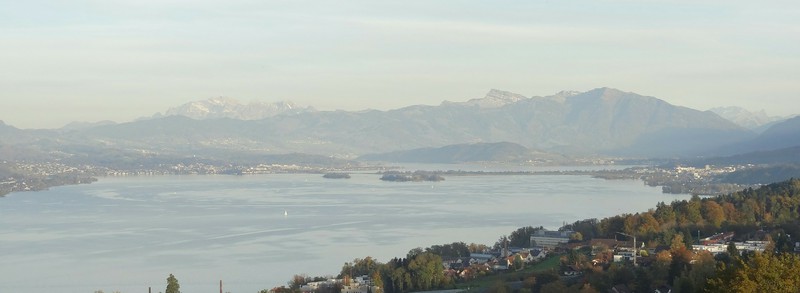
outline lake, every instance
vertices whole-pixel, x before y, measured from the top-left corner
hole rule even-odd
[[[336,275],[344,263],[371,255],[383,263],[394,257],[402,257],[412,248],[463,241],[492,245],[497,239],[523,226],[542,226],[553,229],[580,219],[604,217],[647,210],[660,201],[669,202],[689,196],[665,194],[638,181],[609,181],[583,176],[540,175],[478,176],[451,176],[440,182],[382,182],[376,174],[352,173],[352,179],[324,179],[320,174],[280,174],[237,176],[216,175],[103,178],[90,185],[63,186],[40,192],[14,193],[0,199],[0,250],[3,254],[0,270],[0,292],[92,292],[96,290],[129,292],[163,292],[170,272],[176,276],[183,292],[219,292],[219,281],[223,279],[225,291],[251,293],[286,284],[293,274]]]

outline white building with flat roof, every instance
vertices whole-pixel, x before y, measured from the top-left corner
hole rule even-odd
[[[553,249],[559,245],[569,242],[570,238],[576,232],[567,230],[568,231],[551,231],[543,229],[534,232],[530,238],[531,246],[538,247],[542,247],[546,248]]]
[[[732,242],[736,248],[740,253],[745,251],[760,252],[764,252],[766,248],[769,243],[768,241],[747,241],[743,242]],[[723,243],[715,243],[717,244],[699,245],[692,245],[693,250],[697,251],[701,250],[705,250],[715,254],[726,252],[729,244]]]

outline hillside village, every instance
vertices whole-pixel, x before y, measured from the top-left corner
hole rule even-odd
[[[626,240],[597,238],[588,240],[582,240],[579,232],[569,230],[551,231],[544,229],[537,229],[530,235],[530,245],[526,247],[511,247],[504,245],[498,249],[470,253],[468,257],[444,258],[440,268],[445,276],[462,281],[468,281],[483,277],[521,270],[550,258],[556,257],[560,258],[560,265],[556,269],[560,277],[565,280],[574,279],[583,275],[586,270],[607,270],[611,264],[622,264],[640,267],[648,267],[654,265],[659,255],[668,254],[673,247],[667,246],[648,247],[644,242],[634,242],[635,238]],[[755,240],[733,241],[735,233],[727,232],[712,235],[701,239],[691,246],[692,263],[706,255],[718,256],[735,250],[742,255],[765,252],[773,243],[768,240]],[[346,274],[338,278],[329,278],[305,283],[298,290],[305,293],[318,292],[367,293],[383,292],[381,287],[367,275],[351,277]],[[612,293],[634,292],[623,286],[614,286]],[[284,293],[292,291],[284,287],[277,287],[268,291],[274,293]],[[579,255],[578,259],[587,256],[589,261],[582,264],[580,260],[573,262],[573,255]],[[792,252],[800,254],[800,242],[794,242]],[[657,292],[664,293],[673,291],[670,286],[662,286]],[[767,233],[761,231],[755,236],[761,239],[768,238]],[[624,238],[630,236],[624,233],[617,233]]]

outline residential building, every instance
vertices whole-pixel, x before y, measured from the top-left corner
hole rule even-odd
[[[724,233],[719,233],[706,238],[701,239],[700,242],[703,245],[719,244],[723,244],[727,243],[731,241],[734,235],[734,232],[728,232]]]
[[[731,242],[736,248],[740,253],[745,251],[758,252],[764,252],[766,248],[769,243],[768,241],[747,241],[743,242]],[[705,250],[710,252],[713,254],[717,254],[722,253],[727,251],[728,244],[724,243],[715,243],[717,244],[699,245],[692,245],[693,250],[697,251],[700,250]]]
[[[575,232],[567,230],[568,231],[550,231],[543,229],[536,231],[530,238],[532,246],[553,249],[560,244],[567,243]]]

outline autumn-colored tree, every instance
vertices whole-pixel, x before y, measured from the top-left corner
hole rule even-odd
[[[671,241],[670,247],[670,251],[674,253],[674,252],[680,250],[681,248],[686,250],[686,246],[684,242],[684,237],[682,233],[679,233],[674,235],[673,239]]]
[[[353,276],[360,276],[365,275],[369,276],[373,274],[379,268],[381,264],[372,257],[368,256],[363,259],[357,258],[351,262],[345,263],[340,271],[339,277],[340,276],[348,275]]]
[[[383,288],[384,286],[381,274],[380,272],[376,270],[372,275],[371,277],[372,285],[377,286],[376,291],[372,292],[375,293],[383,293]]]
[[[668,279],[671,263],[672,265],[672,254],[667,250],[663,250],[655,254],[655,260],[651,266],[651,273],[653,280],[654,285],[659,286],[668,283]]]
[[[623,219],[624,227],[623,232],[627,234],[633,234],[637,232],[636,230],[637,230],[639,214],[637,213],[638,214],[629,215],[625,215]]]
[[[302,274],[297,274],[292,277],[292,278],[288,283],[289,288],[294,289],[292,290],[297,290],[302,286],[308,283],[310,279],[308,275]]]
[[[732,203],[728,202],[724,202],[720,205],[723,209],[723,213],[725,214],[726,220],[730,223],[737,223],[739,222],[741,217],[740,213]]]
[[[716,228],[720,228],[722,223],[726,220],[723,208],[716,202],[712,200],[707,200],[703,202],[702,210],[703,216],[707,222]]]
[[[671,256],[671,261],[668,280],[674,279],[679,276],[686,271],[689,267],[691,263],[692,259],[692,252],[688,250],[683,240],[683,233],[679,233],[675,235],[672,241],[670,252]]]
[[[637,232],[636,234],[642,235],[646,235],[656,233],[660,230],[660,225],[656,218],[655,218],[651,212],[640,214]]]
[[[769,253],[757,253],[746,262],[740,258],[735,258],[735,262],[729,265],[721,264],[717,271],[717,277],[709,280],[708,291],[713,292],[796,292],[800,286],[800,256],[788,253],[776,255]]]

